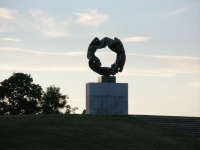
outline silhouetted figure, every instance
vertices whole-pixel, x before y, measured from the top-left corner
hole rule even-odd
[[[82,113],[84,116],[86,114],[86,110],[84,109]]]
[[[101,75],[109,76],[110,75],[114,75],[119,72],[122,72],[124,64],[125,64],[126,58],[125,51],[122,43],[118,38],[114,38],[114,40],[110,38],[106,37],[105,37],[101,40],[100,40],[96,37],[95,37],[90,44],[88,49],[87,56],[88,60],[89,58],[89,67],[94,71]],[[116,60],[114,64],[111,65],[111,68],[107,67],[101,67],[101,63],[98,57],[95,56],[95,53],[97,49],[105,48],[107,45],[111,50],[117,54]]]

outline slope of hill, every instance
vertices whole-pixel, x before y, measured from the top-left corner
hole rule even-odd
[[[135,115],[132,117],[134,117],[150,124],[157,125],[155,126],[167,127],[171,127],[171,129],[173,129],[177,132],[190,136],[194,136],[195,137],[200,138],[200,117],[192,117],[174,116],[164,116],[146,115]]]
[[[159,128],[153,125],[148,124],[133,117],[129,116],[100,116],[78,115],[39,115],[35,116],[29,115],[24,115],[20,116],[4,116],[0,117],[0,150],[18,149],[37,150],[37,149],[46,150],[54,150],[52,149],[61,150],[110,150],[158,150],[194,150],[199,148],[200,139],[182,135],[173,131],[169,128]]]

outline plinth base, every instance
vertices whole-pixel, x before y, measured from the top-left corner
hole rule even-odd
[[[114,76],[102,76],[98,77],[98,83],[116,83],[116,77]]]
[[[128,83],[87,83],[86,86],[86,114],[99,115],[128,115]]]

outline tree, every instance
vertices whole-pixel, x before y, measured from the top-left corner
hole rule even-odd
[[[74,113],[77,108],[71,108],[71,106],[69,105],[67,105],[67,99],[69,99],[70,98],[66,95],[62,95],[60,92],[60,88],[53,85],[54,86],[50,86],[46,89],[48,90],[44,93],[42,100],[42,113],[45,114],[59,114],[61,113],[61,109],[63,109],[65,112],[64,113],[68,114],[72,112]]]
[[[37,84],[32,84],[33,80],[30,75],[21,73],[14,73],[11,77],[7,79],[0,83],[0,115],[13,114],[11,115],[26,114],[35,114],[40,113],[41,109],[41,100],[43,92],[42,87]]]

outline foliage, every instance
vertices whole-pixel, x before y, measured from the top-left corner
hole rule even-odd
[[[69,105],[67,105],[67,99],[69,99],[70,98],[66,95],[62,95],[60,92],[60,88],[53,85],[54,86],[49,86],[43,96],[42,105],[43,114],[59,114],[62,112],[59,110],[63,109],[64,111],[64,113],[69,114],[72,112],[75,112],[76,108],[71,108],[71,106]]]
[[[10,78],[6,79],[2,82],[0,84],[0,115],[8,115],[29,114],[60,114],[61,112],[60,110],[63,109],[64,111],[61,111],[63,112],[67,114],[74,113],[77,108],[73,108],[69,105],[67,105],[67,99],[69,99],[70,98],[66,95],[62,95],[60,92],[60,88],[54,86],[50,86],[48,87],[46,92],[43,92],[41,86],[37,84],[32,84],[33,80],[30,75],[21,73],[14,73]]]
[[[7,79],[0,83],[1,84],[0,89],[0,115],[13,114],[11,115],[26,114],[36,114],[40,112],[41,104],[41,97],[43,92],[41,86],[31,83],[34,81],[33,80],[30,75],[25,74],[21,73],[14,73],[11,77]]]

